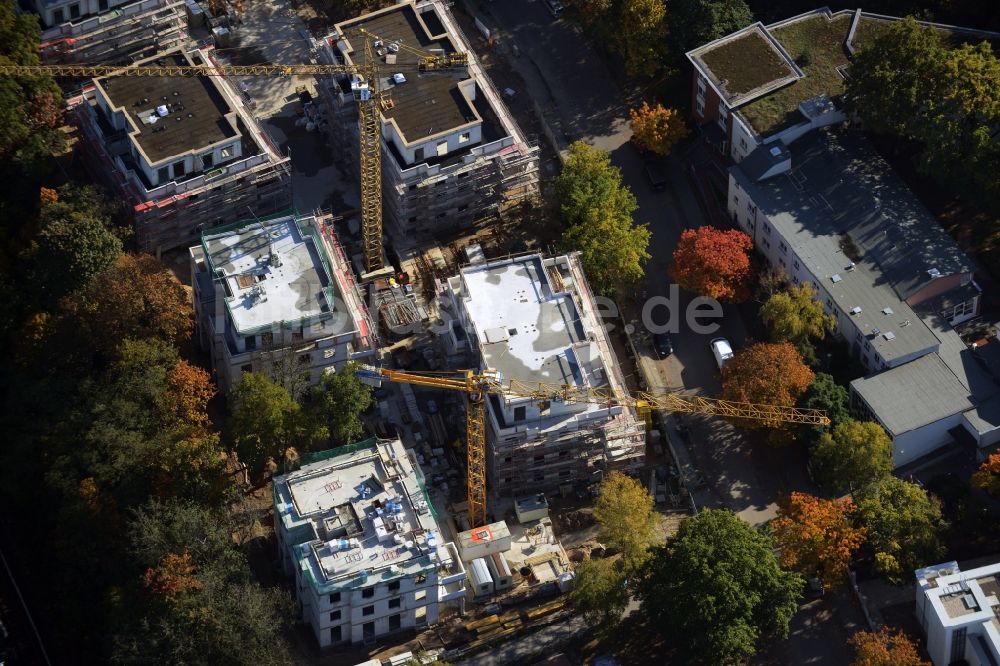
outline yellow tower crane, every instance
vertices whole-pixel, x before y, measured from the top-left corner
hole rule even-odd
[[[489,370],[482,372],[468,370],[451,373],[430,373],[406,372],[366,365],[357,370],[358,377],[371,384],[385,380],[464,392],[467,417],[467,467],[468,516],[471,527],[479,527],[487,523],[485,415],[485,395],[492,394],[512,398],[524,398],[529,400],[631,407],[640,411],[653,410],[703,414],[752,420],[771,426],[787,423],[826,425],[830,422],[824,411],[782,406],[737,402],[665,392],[619,393],[610,388],[505,380],[499,373]]]
[[[109,76],[141,77],[260,76],[307,76],[349,74],[356,76],[354,91],[359,104],[360,186],[364,263],[367,273],[383,268],[381,173],[381,111],[391,107],[391,103],[381,87],[381,58],[388,53],[395,55],[399,50],[415,55],[416,62],[392,64],[392,71],[400,73],[445,71],[466,66],[469,62],[465,53],[432,54],[379,37],[362,28],[351,32],[362,37],[364,58],[360,65],[336,64],[283,64],[265,63],[244,65],[218,64],[192,65],[97,65],[75,64],[23,65],[0,63],[0,76],[102,77]]]

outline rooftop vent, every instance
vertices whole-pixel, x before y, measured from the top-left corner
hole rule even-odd
[[[856,266],[855,262],[852,261],[845,269],[847,271],[851,271],[855,270]]]
[[[893,314],[893,310],[891,308],[887,307],[882,309],[883,314],[888,316]]]
[[[860,315],[862,312],[862,308],[859,306],[855,306],[850,310],[850,314],[853,315]]]
[[[770,148],[770,153],[771,155],[776,157],[780,155],[781,151],[780,147],[774,146]]]
[[[401,73],[395,73],[392,77],[394,84],[398,85],[406,82],[405,76]]]
[[[928,268],[927,273],[931,278],[935,278],[940,277],[941,273],[940,272],[936,267],[933,267],[929,269]]]
[[[839,274],[833,274],[830,278],[833,283],[838,283],[843,280],[842,279],[841,275]]]
[[[881,333],[880,329],[876,327],[877,328],[873,328],[871,334],[873,336],[877,336]]]
[[[156,110],[157,116],[164,117],[168,115],[168,109],[166,105],[157,105]]]
[[[890,341],[894,339],[896,337],[894,333],[892,331],[888,331],[883,334],[883,336],[886,341]]]

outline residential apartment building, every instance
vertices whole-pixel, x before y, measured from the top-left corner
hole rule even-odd
[[[315,44],[321,61],[363,66],[366,62],[362,29],[373,35],[373,54],[380,69],[379,89],[384,92],[381,118],[383,206],[388,229],[403,235],[465,226],[538,194],[539,147],[524,135],[480,65],[465,38],[444,5],[437,0],[401,3],[336,25],[332,34]],[[327,125],[339,156],[356,171],[358,151],[357,95],[368,85],[353,74],[321,79],[316,89],[333,113],[334,121]],[[468,53],[468,66],[459,70],[419,71],[418,62],[423,55],[455,53]]]
[[[445,336],[451,349],[468,348],[479,368],[499,372],[505,381],[610,389],[619,393],[627,390],[618,362],[602,325],[577,253],[550,258],[535,254],[478,263],[465,267],[447,282],[448,311],[456,313]],[[503,495],[520,495],[553,490],[567,484],[585,485],[600,479],[604,472],[615,469],[633,474],[643,465],[645,442],[644,424],[631,408],[585,403],[569,403],[490,395],[487,400],[488,475],[493,492]]]
[[[692,114],[706,139],[735,162],[740,162],[759,146],[782,142],[787,145],[816,128],[838,124],[847,120],[841,102],[847,70],[852,54],[876,37],[898,18],[869,13],[859,9],[832,12],[826,7],[765,26],[759,22],[688,52],[687,56],[694,67],[692,83]],[[925,22],[947,34],[949,39],[1000,41],[1000,34]]]
[[[361,643],[402,631],[422,628],[437,622],[446,606],[464,612],[466,571],[453,543],[443,541],[419,465],[399,440],[370,440],[304,457],[300,469],[273,478],[275,530],[284,573],[293,576],[302,620],[310,625],[321,647],[345,643]]]
[[[94,79],[94,87],[73,102],[73,114],[85,137],[84,151],[92,174],[116,192],[135,224],[137,241],[142,250],[154,253],[192,245],[203,230],[252,215],[264,215],[288,208],[291,202],[290,159],[281,153],[245,106],[240,95],[225,77],[136,77],[110,76]],[[151,64],[212,65],[214,61],[208,49],[185,53],[178,50],[144,61]]]
[[[40,56],[43,62],[52,64],[67,63],[128,63],[179,47],[187,37],[187,23],[184,0],[33,0],[33,8],[43,24],[40,42]]]
[[[1000,412],[993,375],[978,350],[967,348],[953,326],[978,315],[981,293],[974,279],[974,265],[859,132],[826,128],[805,135],[789,147],[781,141],[761,146],[729,170],[728,210],[733,222],[751,236],[758,251],[795,284],[808,282],[817,289],[817,298],[836,321],[836,333],[848,343],[852,354],[871,374],[852,383],[851,396],[857,414],[880,422],[893,438],[896,466],[904,465],[958,438],[969,438],[980,448],[1000,440]]]
[[[934,666],[947,666],[951,664],[967,664],[971,666],[995,666],[1000,660],[1000,562],[963,572],[956,561],[916,570],[916,613],[927,640],[927,650]]]
[[[212,365],[221,392],[228,392],[245,371],[267,372],[286,385],[304,387],[316,384],[324,372],[337,370],[349,361],[371,356],[377,347],[374,328],[347,261],[328,225],[314,217],[281,216],[264,221],[247,220],[202,234],[200,244],[189,249],[196,325],[195,336],[202,348],[211,353]]]

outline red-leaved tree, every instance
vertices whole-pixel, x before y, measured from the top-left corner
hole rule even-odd
[[[737,353],[722,369],[723,386],[721,398],[732,401],[793,407],[815,378],[813,371],[804,363],[798,350],[789,342],[776,343],[756,343]],[[778,427],[782,423],[778,420],[761,420],[731,419],[741,427]]]
[[[931,666],[930,663],[920,658],[916,646],[906,635],[899,631],[894,632],[884,628],[876,633],[865,631],[859,631],[849,641],[856,651],[856,655],[850,666]]]
[[[995,453],[988,458],[973,475],[971,480],[973,485],[984,490],[992,496],[1000,498],[1000,453]]]
[[[669,269],[670,276],[683,288],[698,295],[722,300],[737,301],[747,300],[750,292],[751,268],[749,253],[753,246],[752,238],[740,230],[722,230],[707,225],[696,229],[683,231],[673,257],[674,262]]]

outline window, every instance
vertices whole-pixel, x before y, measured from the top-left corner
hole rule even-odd
[[[798,261],[796,260],[794,261],[793,262],[793,268],[797,270],[800,268],[800,265]]]
[[[400,608],[402,599],[398,597],[389,600],[388,605],[390,609],[396,608]]]
[[[263,346],[267,347],[271,347],[273,344],[273,332],[264,332],[261,336],[261,342]]]
[[[564,458],[568,457],[569,453],[569,451],[567,450],[563,450],[559,452],[558,457],[560,458]]]
[[[797,285],[799,284],[799,280],[797,276],[793,276],[792,279],[793,284]]]
[[[158,169],[157,174],[157,184],[162,184],[169,180],[169,170],[166,166]]]
[[[362,590],[362,597],[365,598],[370,598],[374,597],[375,592],[375,588],[367,588]]]
[[[738,196],[734,194],[733,197],[733,202],[735,206],[738,206],[739,204],[739,200]]]
[[[185,176],[185,166],[183,161],[178,161],[172,165],[174,178],[179,178]]]
[[[700,98],[697,99],[696,111],[699,116],[704,116],[704,100]]]
[[[964,660],[965,652],[965,645],[967,633],[967,628],[963,627],[954,631],[952,635],[951,656],[951,662],[953,663],[957,661]]]
[[[571,472],[571,470],[566,469],[560,471],[559,474],[560,477],[566,477],[570,476]]]
[[[700,93],[704,93],[706,86],[706,80],[703,76],[699,76],[697,84],[698,85],[698,89]]]
[[[397,592],[400,588],[400,581],[396,580],[397,581],[392,581],[387,584],[387,589],[391,592]]]
[[[337,592],[330,595],[329,599],[330,605],[335,604],[340,602],[341,598],[341,593]]]
[[[308,366],[311,362],[311,354],[306,353],[298,356],[298,364],[301,366]]]
[[[779,247],[779,249],[782,253],[787,254],[787,247],[785,243],[784,242],[780,242]]]
[[[420,574],[415,577],[414,582],[418,585],[426,583],[427,578],[425,574]]]
[[[99,11],[106,11],[108,8],[108,0],[99,0]]]
[[[753,208],[752,201],[748,200],[747,205],[747,209],[748,213],[752,213],[754,212]]]
[[[401,614],[396,614],[389,617],[389,629],[390,631],[399,629],[401,625]]]
[[[257,345],[256,343],[257,341],[256,336],[250,336],[245,339],[245,350],[250,351],[255,350]]]
[[[526,406],[520,406],[519,407],[515,407],[514,412],[514,421],[521,421],[525,420],[526,416]]]
[[[867,341],[866,340],[864,344],[864,348],[866,351],[870,350],[870,343]]]
[[[461,144],[469,142],[471,138],[471,134],[468,132],[466,132],[459,135],[459,143]]]
[[[252,366],[251,364],[247,364],[242,366],[241,367],[241,372],[244,373],[252,372]]]
[[[60,24],[64,22],[65,18],[64,13],[62,9],[56,9],[53,13],[53,24]]]
[[[365,616],[369,616],[374,615],[374,609],[375,609],[374,605],[369,605],[371,606],[367,606],[362,609],[362,615]]]
[[[770,235],[771,233],[771,228],[767,222],[763,222],[763,230],[766,235]]]
[[[426,590],[421,590],[417,592],[416,592],[414,596],[415,601],[419,602],[425,600],[427,594]]]
[[[414,159],[417,160],[423,160],[424,158],[424,149],[425,148],[421,147],[414,150]]]
[[[234,151],[232,146],[227,146],[220,149],[220,154],[222,159],[227,159],[233,157]]]
[[[363,638],[371,638],[375,636],[375,622],[368,622],[363,624]]]
[[[338,625],[330,629],[331,641],[334,643],[342,641],[342,626]]]
[[[512,457],[511,456],[507,456],[502,460],[506,463],[511,463],[512,459]]]
[[[79,4],[70,5],[70,18],[72,19],[79,18],[80,14],[80,8]]]
[[[747,148],[747,143],[745,138],[741,138],[740,141],[741,149],[746,150]]]
[[[330,613],[330,621],[337,621],[341,619],[341,617],[342,611],[338,610]]]
[[[537,463],[543,463],[546,456],[542,455],[537,455],[535,456],[534,457],[534,462]]]
[[[769,249],[770,249],[771,246],[769,241],[765,239],[764,238],[763,242],[766,248]]]
[[[212,152],[202,156],[202,163],[203,169],[210,169],[213,165],[214,161]]]

